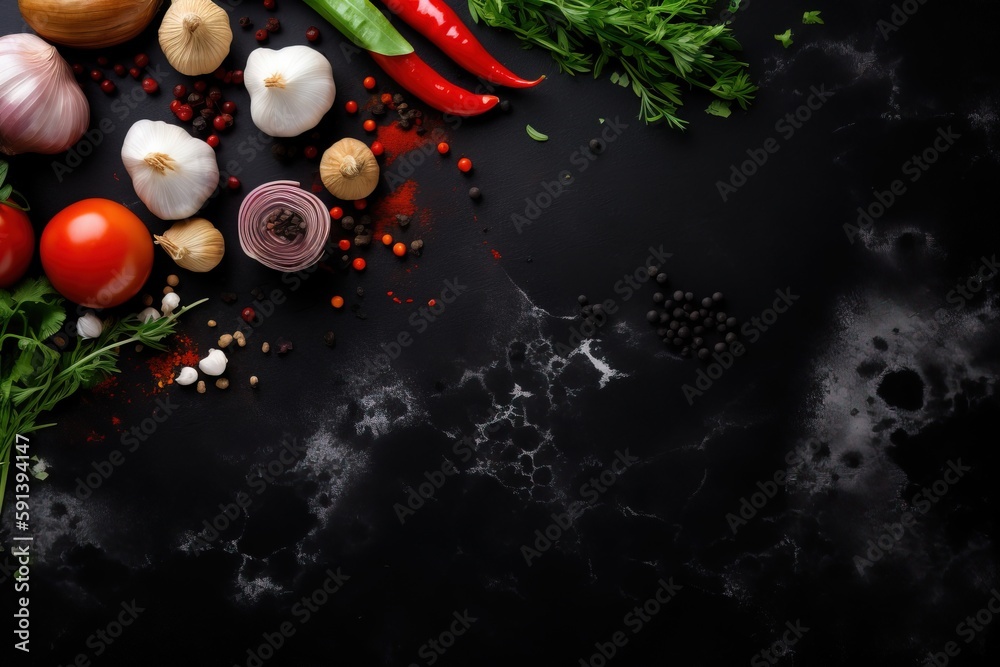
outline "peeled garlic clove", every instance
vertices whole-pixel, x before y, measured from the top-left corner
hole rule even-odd
[[[178,384],[186,386],[192,384],[198,380],[198,372],[192,367],[186,366],[181,369],[175,381]]]
[[[170,65],[183,74],[193,76],[212,73],[220,66],[230,50],[233,37],[228,15],[225,10],[209,0],[175,0],[165,14],[158,33],[160,45]]]
[[[223,351],[215,348],[209,350],[209,355],[199,361],[199,368],[206,374],[212,376],[218,376],[225,372],[228,363],[228,359]]]
[[[190,217],[199,210],[218,187],[219,173],[215,152],[206,142],[193,137],[180,127],[163,122],[143,119],[136,122],[126,134],[122,149],[122,158],[138,196],[154,215],[165,220],[170,220]]]
[[[87,311],[84,315],[77,320],[76,326],[77,334],[83,339],[87,339],[98,338],[103,331],[103,322],[95,315],[93,311]]]
[[[161,310],[165,316],[170,315],[180,302],[180,296],[175,292],[171,292],[163,296],[161,303]]]
[[[321,161],[320,172],[321,179],[329,192],[340,199],[349,200],[358,200],[367,197],[377,187],[380,171],[376,158],[368,146],[359,140],[351,138],[343,138],[325,151]]]
[[[138,313],[138,318],[142,323],[146,323],[150,321],[154,321],[160,318],[161,316],[160,312],[156,309],[151,307],[147,307]]]
[[[314,49],[299,44],[278,50],[259,48],[251,52],[244,70],[244,80],[251,99],[251,116],[255,125],[265,133],[275,137],[294,137],[315,127],[333,105],[336,90],[331,66],[327,58]]]
[[[174,224],[162,235],[154,235],[154,242],[162,247],[180,267],[196,272],[207,272],[219,264],[224,256],[225,246],[223,234],[205,218],[192,218]]]

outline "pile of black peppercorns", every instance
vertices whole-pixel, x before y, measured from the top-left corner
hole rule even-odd
[[[700,359],[707,360],[713,352],[724,352],[729,344],[737,340],[738,320],[723,310],[724,296],[720,291],[698,300],[693,293],[677,290],[672,293],[657,291],[652,298],[655,308],[647,312],[646,318],[649,323],[657,326],[656,332],[666,345],[678,351],[681,357],[688,358],[696,356]],[[648,268],[650,277],[654,278],[660,289],[667,290],[668,276],[653,265]]]

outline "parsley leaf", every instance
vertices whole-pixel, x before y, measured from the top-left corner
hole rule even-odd
[[[820,18],[820,10],[814,11],[808,11],[804,12],[802,19],[802,24],[824,24],[823,18]]]
[[[774,35],[774,39],[780,42],[786,49],[793,44],[792,37],[792,30],[788,29],[783,33]]]
[[[708,114],[724,118],[728,118],[731,114],[730,105],[729,103],[721,100],[713,100],[708,106],[705,111]]]

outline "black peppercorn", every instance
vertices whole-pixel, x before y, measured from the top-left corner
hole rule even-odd
[[[247,29],[253,26],[253,23],[250,17],[244,16],[239,19],[239,24],[241,28]]]

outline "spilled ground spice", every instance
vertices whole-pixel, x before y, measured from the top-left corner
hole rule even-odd
[[[389,124],[379,126],[376,135],[379,142],[383,145],[385,152],[384,167],[388,167],[399,157],[433,142],[445,141],[443,131],[426,131],[419,135],[414,129],[404,129],[399,126],[398,121]],[[434,156],[438,155],[435,149]]]
[[[376,238],[384,233],[393,231],[398,225],[397,215],[403,215],[413,219],[417,213],[416,201],[417,185],[416,180],[410,179],[402,183],[393,191],[380,199],[371,212]],[[421,215],[419,219],[423,220],[425,216]]]
[[[181,367],[186,366],[197,367],[200,356],[196,346],[188,334],[176,333],[171,337],[169,346],[166,351],[157,353],[148,359],[147,365],[152,375],[153,385],[145,391],[146,395],[154,394],[164,387],[173,383],[174,377]]]

